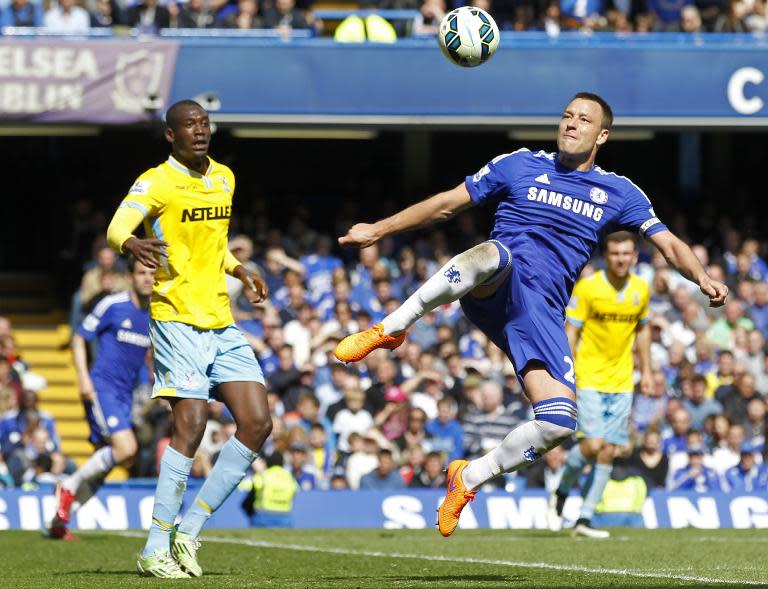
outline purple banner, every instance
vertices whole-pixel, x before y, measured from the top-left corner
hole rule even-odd
[[[41,39],[24,40],[2,39],[0,43],[0,121],[121,124],[149,121],[153,112],[167,107],[179,48],[178,42],[163,40],[91,40]]]

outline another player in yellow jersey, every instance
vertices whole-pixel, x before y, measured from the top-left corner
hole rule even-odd
[[[632,234],[624,231],[607,235],[603,252],[606,269],[577,282],[566,310],[566,334],[574,354],[578,412],[578,435],[581,441],[570,450],[565,470],[559,487],[549,500],[548,521],[552,531],[562,528],[562,510],[570,490],[587,463],[593,463],[593,469],[586,487],[580,514],[574,528],[574,535],[601,538],[609,537],[609,532],[593,528],[590,521],[611,474],[616,447],[629,443],[628,426],[634,389],[632,349],[636,339],[641,373],[640,389],[650,391],[653,387],[650,354],[650,329],[648,325],[648,306],[650,295],[648,283],[630,272],[637,260],[636,244]]]
[[[238,485],[272,428],[262,373],[253,352],[231,316],[224,272],[242,280],[245,294],[253,304],[263,301],[268,291],[260,277],[243,267],[226,248],[235,180],[231,170],[208,156],[211,131],[208,113],[198,104],[187,99],[171,106],[166,115],[166,140],[173,146],[170,159],[139,177],[117,210],[107,231],[110,244],[120,251],[132,253],[142,264],[157,269],[150,307],[150,332],[155,360],[153,397],[167,397],[172,407],[174,428],[169,445],[162,457],[148,542],[135,563],[141,575],[174,578],[202,575],[197,559],[200,528]],[[222,449],[212,471],[179,525],[174,527],[195,453],[205,430],[208,403],[211,391],[230,408],[238,429]],[[143,220],[147,239],[139,239],[132,233]]]

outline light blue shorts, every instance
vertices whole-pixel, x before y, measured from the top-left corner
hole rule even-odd
[[[254,381],[264,384],[262,371],[252,349],[240,330],[234,324],[220,329],[203,330],[183,323],[150,320],[149,330],[154,352],[154,376],[153,397],[173,397],[209,400],[210,391],[220,383],[239,381]]]
[[[611,444],[620,445],[625,445],[629,442],[628,427],[629,418],[631,413],[633,396],[633,392],[606,393],[585,389],[577,389],[578,427],[577,436],[581,438],[600,438]]]

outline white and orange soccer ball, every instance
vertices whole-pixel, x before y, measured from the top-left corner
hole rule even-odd
[[[494,54],[499,44],[499,32],[498,27],[493,18],[486,12],[479,8],[464,6],[451,11],[441,21],[438,34],[438,42],[442,52],[448,60],[462,67],[473,67],[478,66],[485,62]]]

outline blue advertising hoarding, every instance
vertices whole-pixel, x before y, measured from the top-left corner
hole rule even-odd
[[[407,490],[400,491],[317,491],[299,493],[294,508],[295,528],[402,528],[417,529],[434,527],[435,511],[443,496],[443,491]],[[678,493],[655,491],[646,500],[642,515],[646,528],[768,528],[768,492],[747,495]],[[148,529],[151,519],[154,488],[150,485],[140,486],[120,485],[105,487],[74,516],[72,524],[75,529]],[[464,528],[519,529],[545,529],[547,496],[544,491],[479,493],[475,501],[463,511],[460,525]],[[55,511],[55,499],[50,490],[0,490],[0,530],[11,529],[39,530]],[[214,528],[248,528],[249,522],[240,505],[245,495],[237,490],[212,518],[208,525]],[[578,516],[581,498],[573,495],[566,503],[564,517],[572,521]],[[189,488],[185,500],[191,501],[197,489]]]
[[[477,68],[460,68],[442,57],[434,38],[407,38],[394,44],[337,43],[327,38],[265,36],[262,31],[234,36],[213,30],[206,34],[171,31],[160,40],[152,38],[4,37],[0,42],[0,121],[43,123],[133,124],[161,116],[171,101],[196,97],[224,124],[354,125],[360,127],[414,126],[510,127],[552,125],[570,95],[585,90],[602,94],[614,106],[618,125],[683,128],[768,126],[768,37],[749,34],[661,34],[633,35],[564,33],[554,38],[542,33],[503,33],[499,50],[489,62]]]
[[[538,33],[504,34],[499,51],[489,62],[478,68],[460,68],[446,61],[437,49],[434,39],[403,40],[394,45],[340,44],[324,39],[295,40],[288,43],[272,39],[217,40],[184,38],[172,94],[174,99],[192,96],[210,97],[219,110],[216,117],[222,122],[359,124],[366,125],[526,125],[548,124],[559,115],[567,98],[584,89],[602,94],[613,106],[620,124],[660,126],[756,126],[768,124],[768,39],[749,35],[688,35],[668,34],[627,36],[564,34],[554,39]]]

